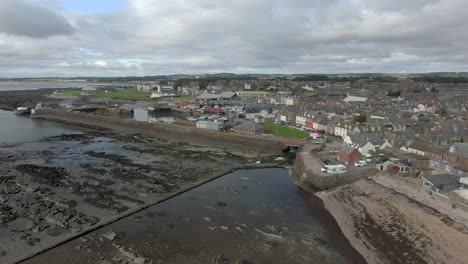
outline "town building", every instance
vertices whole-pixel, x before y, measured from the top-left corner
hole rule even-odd
[[[225,125],[224,123],[220,122],[202,121],[197,121],[196,126],[198,128],[204,129],[217,131],[221,131],[224,129]]]
[[[269,96],[269,92],[261,91],[239,91],[239,97],[241,98],[252,99],[250,98],[257,99],[264,99],[268,97]]]
[[[340,151],[339,153],[339,157],[341,161],[342,161],[346,164],[352,164],[362,159],[362,155],[360,151],[352,147],[348,146],[343,146]]]
[[[253,135],[260,134],[265,134],[265,128],[258,124],[250,122],[245,122],[241,124],[235,127],[234,126],[234,131],[238,133],[251,134],[255,134]]]

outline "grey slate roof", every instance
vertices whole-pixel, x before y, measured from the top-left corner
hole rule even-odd
[[[264,130],[264,127],[261,126],[256,123],[249,122],[246,122],[242,123],[243,124],[237,126],[236,128],[240,129],[257,130]]]
[[[424,176],[424,178],[430,182],[435,185],[455,185],[459,183],[460,177],[448,174],[437,174],[439,175],[434,175]]]
[[[385,143],[385,139],[384,141],[381,137],[374,133],[361,133],[351,136],[352,143],[357,144],[357,145],[362,147],[363,146],[367,144],[367,142],[369,142],[376,146],[379,146]]]
[[[224,93],[217,94],[205,93],[198,96],[197,98],[202,99],[217,99],[215,100],[222,99],[230,99],[238,93],[232,92],[222,92]]]
[[[341,152],[342,152],[348,155],[352,153],[355,149],[356,150],[355,148],[348,146],[347,147],[346,145],[342,147],[340,151]]]
[[[451,148],[451,152],[452,152],[459,155],[464,157],[468,157],[468,143],[456,143],[458,144],[454,144]]]

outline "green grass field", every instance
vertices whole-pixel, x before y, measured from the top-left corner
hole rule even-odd
[[[286,137],[295,138],[304,138],[309,137],[309,133],[279,125],[272,123],[262,123],[261,125],[271,132],[272,133],[282,136]]]
[[[126,91],[120,91],[118,92],[113,92],[101,93],[96,96],[101,97],[122,97],[133,98],[148,97],[152,94],[148,92]]]
[[[81,91],[79,90],[65,90],[57,92],[64,95],[76,96],[80,96]]]

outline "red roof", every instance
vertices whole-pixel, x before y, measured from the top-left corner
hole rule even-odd
[[[204,110],[208,112],[217,113],[224,113],[225,111],[219,108],[211,107],[205,107]]]

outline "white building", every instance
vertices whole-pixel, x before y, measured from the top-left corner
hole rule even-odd
[[[152,89],[156,86],[155,85],[149,84],[138,84],[136,87],[137,91],[142,92],[150,92],[154,90]]]
[[[278,110],[275,110],[271,111],[271,112],[265,109],[264,109],[260,111],[260,115],[264,118],[268,119],[272,119],[276,117],[276,112],[277,114]]]
[[[314,91],[314,88],[307,85],[305,86],[304,86],[301,88],[307,91]]]
[[[296,124],[299,125],[306,127],[304,126],[306,126],[307,118],[305,116],[301,116],[297,115],[296,118]]]
[[[294,98],[290,97],[281,97],[281,104],[290,106],[295,105],[295,102]]]
[[[365,102],[369,99],[368,98],[362,97],[353,96],[349,96],[347,97],[342,101],[347,102]]]
[[[339,125],[335,126],[335,135],[337,136],[341,136],[339,137],[345,138],[349,133],[347,126],[347,125]]]

